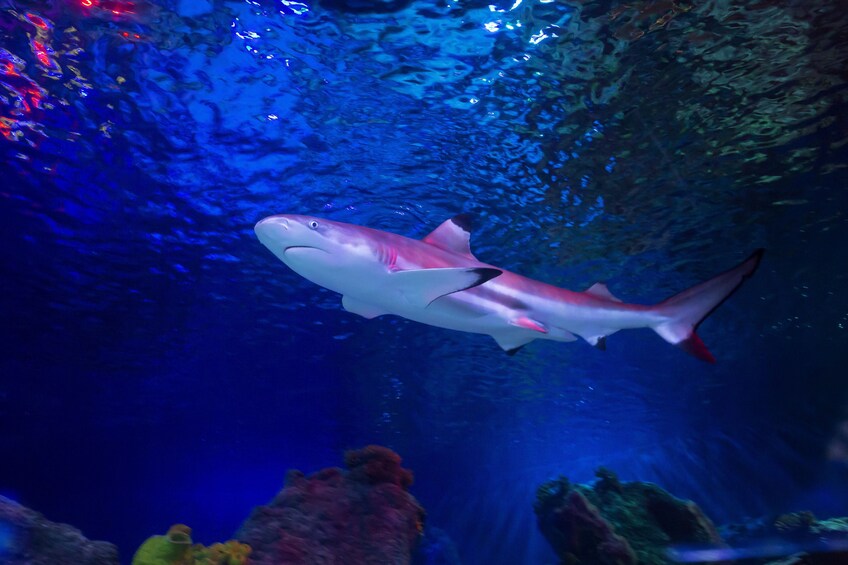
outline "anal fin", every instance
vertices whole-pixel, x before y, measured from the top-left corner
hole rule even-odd
[[[492,336],[501,348],[510,355],[514,355],[520,348],[536,339],[532,334],[528,334],[525,332],[514,331],[516,332],[504,333],[497,335],[492,335]]]
[[[522,345],[509,350],[506,350],[507,355],[512,356],[513,356],[521,350],[524,346],[525,345]]]
[[[342,305],[346,311],[360,315],[368,319],[371,319],[381,315],[388,314],[388,312],[381,308],[346,295],[342,299]]]
[[[596,335],[581,335],[585,341],[594,347],[602,351],[606,351],[606,338],[613,333],[615,333],[615,329],[607,333]]]

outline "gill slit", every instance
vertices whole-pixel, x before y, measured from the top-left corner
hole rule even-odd
[[[397,249],[393,246],[384,244],[379,247],[379,259],[386,267],[389,272],[394,272],[398,270],[397,263]]]

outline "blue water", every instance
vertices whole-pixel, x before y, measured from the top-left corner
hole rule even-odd
[[[806,508],[825,516],[848,514],[848,464],[839,449],[839,422],[848,416],[848,273],[847,16],[837,3],[699,2],[691,4],[527,0],[512,2],[329,0],[0,1],[0,348],[0,492],[94,537],[116,542],[126,560],[143,540],[177,522],[190,524],[200,542],[228,539],[253,507],[272,498],[290,467],[309,472],[341,462],[342,450],[376,442],[396,449],[417,477],[412,490],[428,511],[428,523],[448,532],[466,564],[546,563],[555,559],[535,527],[532,505],[536,485],[559,473],[582,482],[601,464],[629,479],[655,481],[677,495],[694,499],[718,523]],[[510,358],[488,337],[440,330],[389,317],[368,321],[343,311],[338,296],[295,275],[258,243],[251,228],[264,215],[307,213],[420,238],[456,212],[476,217],[472,246],[480,260],[578,291],[602,279],[625,301],[653,303],[736,264],[758,246],[768,249],[759,272],[699,328],[718,361],[714,367],[690,358],[647,331],[620,332],[608,340],[606,353],[582,343],[535,342]]]

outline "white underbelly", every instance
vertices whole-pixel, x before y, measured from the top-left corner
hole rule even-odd
[[[396,301],[386,306],[388,312],[418,322],[437,327],[459,331],[492,335],[513,328],[510,324],[508,318],[496,310],[476,308],[463,301],[447,296],[438,299],[425,308],[415,307],[405,304],[401,301]]]

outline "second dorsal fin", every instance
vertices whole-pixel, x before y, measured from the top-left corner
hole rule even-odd
[[[450,252],[465,256],[472,259],[476,259],[471,252],[470,247],[470,239],[471,217],[467,214],[460,214],[444,222],[423,239],[424,242]]]
[[[610,300],[616,302],[622,302],[622,300],[614,296],[609,290],[606,284],[602,282],[597,282],[586,290],[585,293],[592,295],[596,297],[605,299]]]

